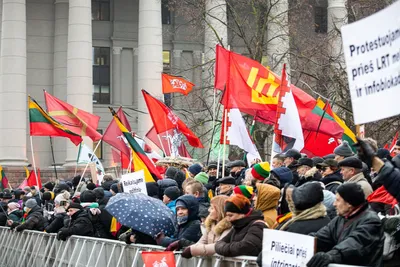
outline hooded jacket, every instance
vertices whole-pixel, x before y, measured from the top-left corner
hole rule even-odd
[[[327,252],[333,259],[332,263],[350,265],[383,267],[383,249],[384,237],[382,224],[378,216],[374,211],[370,210],[367,202],[354,214],[348,217],[338,216],[333,219],[329,224],[321,229],[317,233],[311,234],[317,238],[317,251]]]
[[[164,194],[165,189],[172,186],[178,186],[178,184],[175,180],[168,178],[164,178],[166,179],[159,180],[157,181],[159,193],[158,195],[159,199],[162,199]]]
[[[58,234],[59,238],[63,240],[72,235],[89,236],[94,236],[94,231],[93,226],[86,211],[84,210],[79,210],[71,216],[71,220],[69,225],[70,226],[61,228]]]
[[[38,206],[34,206],[29,212],[25,222],[21,224],[16,227],[16,231],[31,230],[43,231],[47,225],[47,222],[43,215],[43,210]]]
[[[321,182],[323,182],[325,186],[325,189],[335,194],[336,194],[337,188],[344,182],[341,173],[340,175],[340,170],[338,170],[326,176],[321,179]]]
[[[386,190],[399,202],[400,202],[400,171],[399,169],[394,167],[393,164],[387,161],[384,166],[380,170],[376,180],[382,182]]]
[[[260,184],[260,183],[256,185],[258,193],[255,209],[260,210],[263,214],[264,220],[267,224],[269,228],[272,228],[276,220],[277,216],[277,208],[280,196],[280,190],[273,185],[265,184]]]
[[[233,226],[232,230],[223,238],[215,244],[215,249],[216,253],[226,257],[247,256],[256,256],[260,253],[262,249],[263,229],[267,227],[263,220],[263,216],[261,212],[252,210],[249,215],[241,219],[231,222]]]
[[[188,210],[188,218],[187,222],[178,226],[178,230],[175,238],[168,237],[164,237],[161,241],[160,245],[166,247],[173,242],[179,240],[181,248],[188,246],[196,242],[200,239],[201,235],[200,222],[198,218],[199,204],[198,200],[194,196],[190,195],[185,195],[178,198],[177,200],[184,202]]]

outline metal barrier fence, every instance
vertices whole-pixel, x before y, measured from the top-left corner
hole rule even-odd
[[[7,267],[29,266],[36,267],[93,267],[136,267],[143,266],[141,255],[141,251],[163,251],[165,248],[159,246],[143,245],[128,245],[123,242],[112,240],[78,236],[72,236],[66,241],[61,241],[57,240],[56,235],[43,232],[31,231],[15,232],[6,227],[0,227],[0,267]],[[181,256],[180,252],[175,253],[176,267],[252,267],[257,266],[255,257],[242,256],[244,257],[226,258],[220,256],[186,259]],[[331,265],[328,267],[344,267],[344,265]]]

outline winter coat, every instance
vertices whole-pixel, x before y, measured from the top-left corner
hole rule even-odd
[[[131,242],[130,238],[133,234],[135,237],[135,244],[142,244],[153,245],[157,245],[156,240],[150,236],[146,234],[142,233],[138,231],[135,231],[131,229],[128,230],[128,231],[124,233],[120,236],[120,240],[122,240],[126,242],[126,244],[131,244],[134,242]]]
[[[215,252],[223,256],[230,257],[243,256],[241,255],[250,256],[256,256],[260,253],[262,249],[263,229],[267,227],[263,220],[264,219],[262,213],[259,211],[252,211],[249,215],[244,218],[231,222],[233,226],[232,230],[223,238],[215,244]]]
[[[382,181],[385,188],[399,203],[400,201],[400,171],[399,169],[394,167],[391,162],[385,162],[385,165],[383,166],[379,172],[378,177],[376,178],[378,181]]]
[[[58,231],[62,228],[66,226],[68,226],[69,220],[69,216],[65,212],[61,213],[53,214],[52,219],[49,224],[45,229],[46,232],[49,233],[58,233]]]
[[[9,219],[13,221],[14,222],[20,222],[22,217],[23,213],[22,211],[17,209],[18,210],[15,210],[8,214]]]
[[[90,208],[90,206],[86,206],[83,210],[87,213],[90,220],[93,226],[94,233],[94,237],[110,239],[114,239],[114,238],[110,232],[109,228],[110,229],[112,217],[108,212],[108,211],[104,209],[94,208]],[[99,204],[97,203],[92,203],[97,205]],[[87,205],[90,203],[84,203]]]
[[[173,213],[176,214],[176,200],[175,200],[173,201],[172,201],[165,205],[168,207],[169,208],[170,208]]]
[[[245,178],[245,176],[246,168],[244,168],[234,176],[235,180],[235,184],[237,185],[241,185],[243,181]]]
[[[267,224],[269,228],[272,228],[276,220],[277,216],[277,208],[280,196],[280,190],[276,187],[272,185],[263,184],[259,184],[256,185],[258,193],[255,209],[260,210],[263,214],[264,220]]]
[[[175,236],[177,238],[167,237],[162,238],[160,245],[166,247],[173,242],[179,240],[181,248],[185,247],[197,242],[201,238],[200,220],[198,219],[199,203],[197,199],[190,195],[185,195],[176,199],[183,201],[188,209],[189,213],[188,216],[188,220],[185,224],[178,225],[178,230]]]
[[[203,198],[197,198],[197,199],[199,202],[199,208],[198,217],[201,218],[205,218],[207,217],[209,213],[208,210],[210,206],[210,204],[206,198],[202,197]]]
[[[350,180],[345,181],[345,183],[356,183],[360,185],[364,192],[366,199],[373,191],[371,185],[370,185],[362,172],[361,172],[348,179]]]
[[[228,222],[226,218],[222,219],[219,223],[212,222],[207,217],[206,222],[207,232],[203,234],[199,241],[195,244],[189,247],[192,255],[193,256],[211,256],[215,254],[215,243],[220,240],[227,235],[230,231],[232,226],[230,222]]]
[[[71,219],[69,224],[68,227],[64,227],[59,230],[58,235],[61,240],[65,240],[68,237],[72,235],[87,236],[94,236],[94,230],[88,214],[85,210],[79,210],[71,216]]]
[[[384,237],[382,224],[377,214],[369,208],[367,202],[354,214],[348,217],[338,216],[333,219],[329,224],[321,229],[317,233],[311,234],[317,238],[317,252],[324,251],[331,255],[334,263],[351,265],[383,267],[383,247]]]
[[[270,175],[270,176],[262,182],[265,184],[271,185],[279,189],[281,188],[281,183],[279,179],[279,178],[274,175]]]
[[[323,182],[325,186],[325,189],[332,192],[332,193],[336,194],[337,188],[343,183],[343,179],[341,173],[340,175],[340,170],[338,170],[333,173],[326,176],[321,179],[321,182]]]
[[[43,211],[42,210],[39,206],[36,206],[32,208],[28,214],[26,219],[25,222],[15,227],[16,231],[31,230],[43,231],[47,225],[47,222],[43,215]],[[15,222],[13,225],[15,226]]]
[[[157,181],[159,193],[158,195],[159,199],[162,199],[164,194],[164,192],[166,188],[174,186],[178,186],[178,184],[175,180],[168,178],[164,178],[166,179],[159,180]]]
[[[307,235],[311,233],[317,232],[319,230],[323,227],[327,225],[330,221],[329,216],[324,216],[326,217],[321,217],[316,219],[312,219],[306,220],[296,221],[289,225],[284,231],[301,234]]]
[[[320,182],[322,177],[322,176],[316,167],[313,167],[304,174],[304,176],[301,176],[295,185],[297,187],[298,187],[308,182],[315,181],[316,181]]]
[[[299,163],[295,160],[287,167],[292,171],[293,177],[293,178],[291,182],[292,185],[294,185],[298,182],[299,178],[299,175],[297,171],[297,163]]]

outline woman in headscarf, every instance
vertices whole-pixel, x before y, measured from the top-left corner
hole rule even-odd
[[[254,206],[256,210],[260,210],[263,214],[264,220],[267,224],[269,228],[273,228],[273,226],[277,218],[277,208],[280,196],[280,190],[276,187],[270,184],[266,184],[258,183],[256,185],[257,191],[253,199],[254,201]]]
[[[228,234],[232,226],[230,222],[225,218],[225,214],[224,209],[225,201],[230,197],[221,195],[212,198],[210,203],[209,214],[205,221],[206,232],[197,243],[188,247],[183,251],[182,256],[186,258],[190,258],[194,256],[210,256],[215,254],[215,243],[221,239]]]

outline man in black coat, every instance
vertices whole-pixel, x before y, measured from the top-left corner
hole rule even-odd
[[[68,214],[71,218],[70,222],[68,227],[64,227],[60,229],[57,235],[57,239],[65,241],[67,237],[72,235],[89,236],[93,236],[94,234],[93,226],[91,221],[89,218],[88,213],[84,210],[80,204],[76,203],[71,203],[68,208]]]
[[[317,241],[317,252],[306,265],[309,267],[326,267],[331,263],[380,267],[383,266],[383,244],[384,240],[383,227],[377,214],[369,208],[368,204],[365,200],[365,196],[361,186],[355,183],[347,183],[342,185],[337,189],[336,200],[334,204],[337,211],[338,216],[332,220],[329,224],[312,235],[316,237]]]
[[[43,211],[37,204],[37,203],[36,199],[32,198],[30,198],[25,202],[24,206],[24,212],[27,213],[26,221],[21,224],[17,222],[13,222],[10,227],[16,229],[16,231],[31,230],[43,231],[47,225],[47,221],[44,217],[43,215]]]

